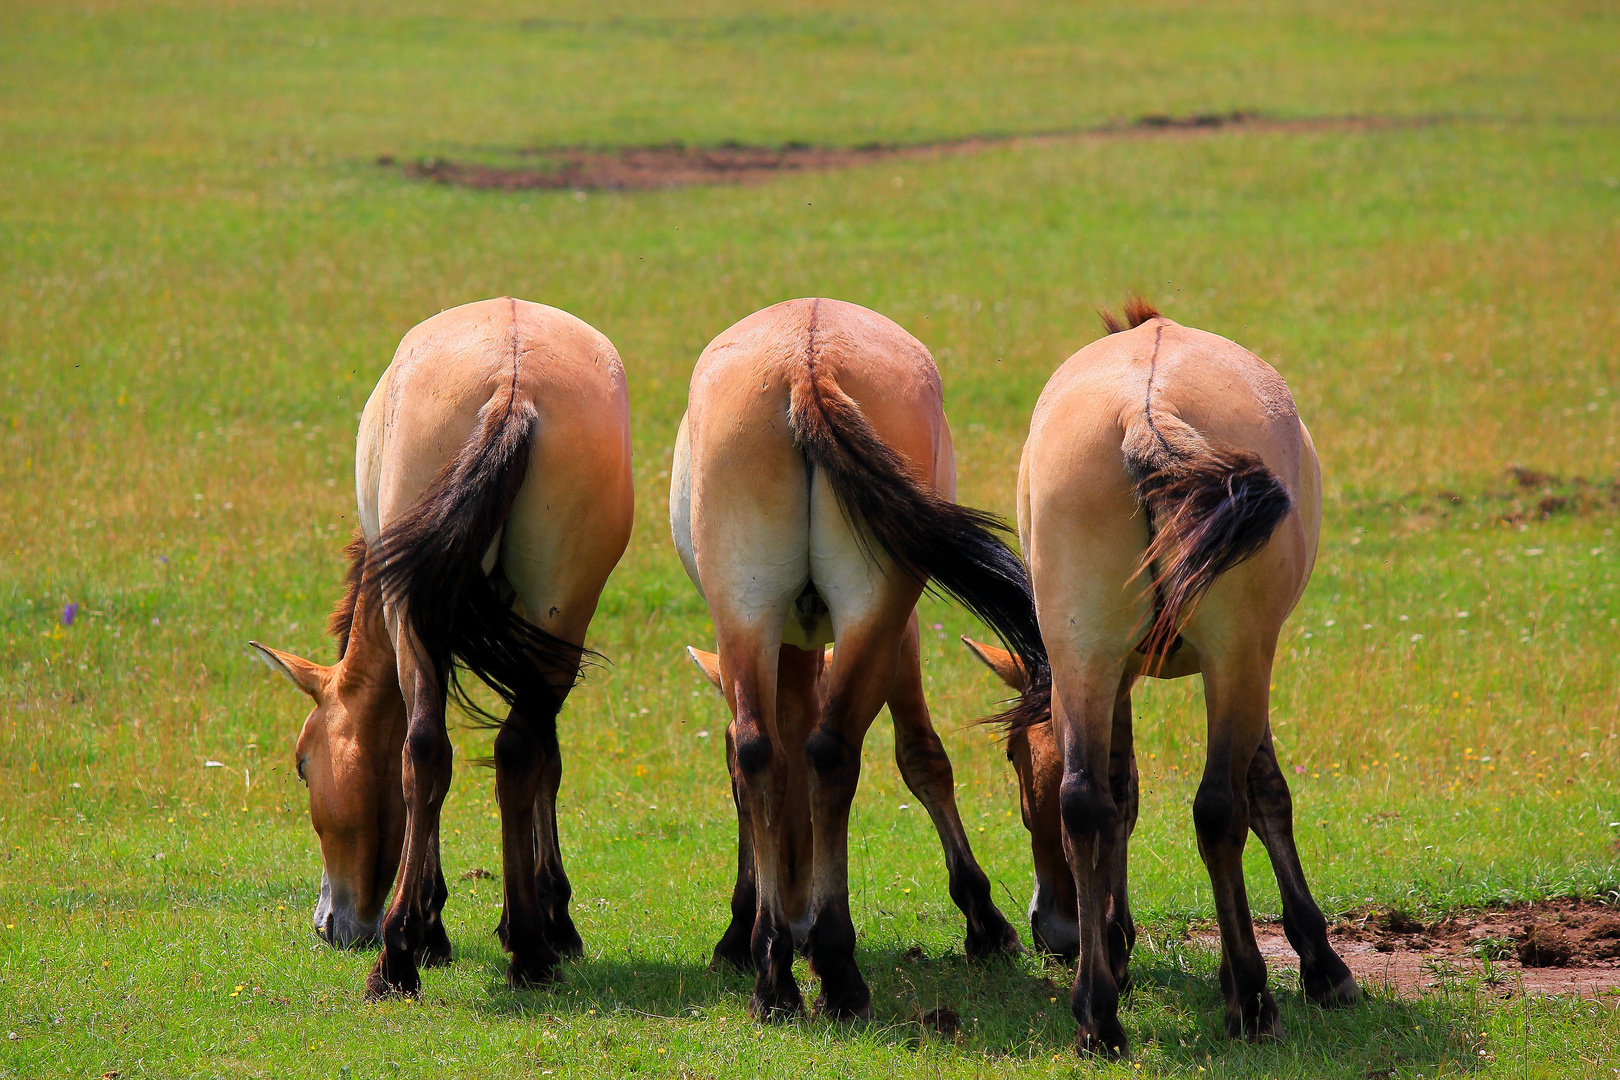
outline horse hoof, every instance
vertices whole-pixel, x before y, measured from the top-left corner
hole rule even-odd
[[[420,997],[420,979],[413,967],[408,973],[391,979],[387,973],[386,956],[380,956],[368,975],[365,984],[364,1001],[377,1001],[393,997]]]
[[[862,984],[854,988],[830,995],[824,991],[816,1000],[815,1007],[816,1015],[838,1021],[850,1021],[867,1019],[872,1013],[870,990]]]
[[[1246,1008],[1229,1006],[1226,1015],[1226,1028],[1229,1038],[1255,1042],[1281,1040],[1283,1033],[1279,1011],[1270,994],[1266,993]]]
[[[1016,931],[1010,924],[1003,920],[999,928],[989,928],[977,934],[970,931],[965,943],[965,951],[969,959],[973,961],[987,960],[992,958],[1016,956],[1022,954],[1023,950]]]
[[[1081,1056],[1109,1059],[1122,1058],[1127,1052],[1128,1044],[1124,1031],[1116,1018],[1103,1024],[1082,1025],[1076,1033],[1075,1042],[1076,1053]]]
[[[520,990],[551,985],[561,981],[554,964],[532,959],[522,959],[515,957],[510,961],[507,970],[507,982],[512,989]]]
[[[452,947],[441,923],[436,922],[430,930],[427,941],[416,957],[418,966],[424,968],[435,968],[448,965],[452,959]]]
[[[765,994],[756,989],[747,1006],[749,1015],[759,1022],[783,1022],[803,1014],[803,1000],[796,987],[786,991],[777,991]]]
[[[1338,981],[1328,987],[1316,982],[1306,984],[1306,994],[1309,999],[1324,1009],[1348,1007],[1361,1001],[1362,993],[1353,975],[1347,969]]]
[[[554,914],[544,932],[545,940],[560,957],[578,957],[584,954],[583,941],[565,908]]]
[[[714,949],[709,966],[710,971],[734,970],[747,973],[755,972],[755,965],[751,951],[746,944],[740,946],[730,945],[723,939]]]

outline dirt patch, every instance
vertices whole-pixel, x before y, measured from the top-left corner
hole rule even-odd
[[[1554,901],[1496,911],[1460,914],[1429,922],[1402,911],[1364,912],[1340,920],[1329,928],[1331,942],[1360,981],[1409,994],[1471,984],[1506,997],[1522,993],[1612,997],[1620,994],[1620,910],[1589,901]],[[1271,965],[1297,967],[1297,959],[1279,924],[1257,924],[1255,930],[1261,951]],[[1203,935],[1213,945],[1214,935]]]
[[[914,159],[968,154],[1007,144],[1042,144],[1093,139],[1193,135],[1235,128],[1281,131],[1359,130],[1396,125],[1394,120],[1361,117],[1291,120],[1268,118],[1252,112],[1182,116],[1148,115],[1131,122],[1073,131],[1009,136],[976,136],[955,140],[913,145],[872,144],[854,147],[823,147],[792,143],[778,147],[727,144],[702,149],[679,144],[618,148],[562,147],[529,149],[516,152],[517,163],[501,165],[432,157],[402,163],[389,155],[377,158],[378,166],[399,168],[406,176],[450,185],[493,190],[643,190],[701,184],[737,184],[761,181],[784,173],[817,172],[849,168],[889,159]]]

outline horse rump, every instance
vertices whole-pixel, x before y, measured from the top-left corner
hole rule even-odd
[[[997,633],[1031,673],[1047,670],[1046,654],[1040,635],[1029,576],[1019,556],[997,534],[1007,527],[991,513],[959,505],[923,486],[903,458],[874,431],[857,403],[838,386],[831,373],[812,360],[795,371],[788,420],[794,444],[814,468],[822,470],[861,543],[875,542],[904,572],[958,601]]]

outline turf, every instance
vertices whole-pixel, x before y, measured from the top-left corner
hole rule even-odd
[[[1123,1067],[1076,1064],[1060,966],[967,966],[933,835],[892,768],[886,720],[873,727],[852,832],[853,908],[877,1009],[871,1025],[757,1027],[744,1018],[747,980],[703,969],[722,926],[735,833],[719,744],[725,710],[680,652],[711,641],[705,610],[674,559],[662,513],[670,446],[692,360],[735,318],[789,295],[832,295],[880,309],[919,335],[940,362],[965,500],[1008,514],[1023,426],[1049,371],[1098,332],[1092,308],[1140,288],[1176,319],[1237,338],[1288,377],[1325,463],[1325,534],[1314,583],[1286,632],[1273,712],[1306,866],[1325,907],[1436,909],[1562,894],[1620,898],[1620,597],[1617,592],[1620,162],[1612,89],[1620,69],[1620,20],[1604,5],[1033,5],[610,5],[476,5],[452,19],[423,5],[9,4],[0,19],[0,573],[0,1075],[1041,1075],[1091,1069],[1185,1076],[1614,1075],[1620,1026],[1612,1004],[1520,1000],[1441,976],[1435,994],[1322,1015],[1282,976],[1285,1044],[1250,1048],[1221,1038],[1214,961],[1181,933],[1212,910],[1187,813],[1202,746],[1196,681],[1144,686],[1137,715],[1145,794],[1132,886],[1147,931],[1125,1020],[1137,1057]],[[591,643],[611,658],[564,711],[563,841],[588,952],[558,989],[513,994],[499,982],[498,883],[458,875],[498,866],[486,734],[462,728],[445,832],[455,965],[427,975],[422,1003],[361,1004],[368,954],[320,947],[307,927],[320,867],[288,752],[304,706],[246,652],[247,637],[326,659],[319,627],[340,586],[356,413],[405,329],[445,306],[502,293],[573,310],[616,341],[631,379],[639,516],[632,547],[607,589]],[[616,194],[474,192],[406,179],[375,158],[492,155],[524,146],[906,141],[1079,129],[1140,116],[1235,110],[1286,118],[1374,116],[1386,125],[1009,144],[972,156],[900,161],[749,186]],[[926,677],[977,849],[1009,916],[1027,901],[1029,858],[1007,763],[972,720],[1003,694],[954,642],[977,629],[956,609],[927,607]],[[916,1021],[939,1004],[964,1017],[959,1041],[940,1041]],[[1250,845],[1255,908],[1275,912],[1276,890]]]

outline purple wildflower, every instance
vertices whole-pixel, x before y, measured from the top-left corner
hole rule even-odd
[[[78,602],[68,602],[64,607],[61,614],[61,625],[65,627],[72,626],[76,618],[80,606]]]
[[[1298,775],[1306,773],[1306,768],[1304,766],[1296,764],[1294,767],[1294,772]]]

